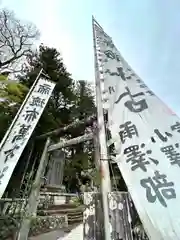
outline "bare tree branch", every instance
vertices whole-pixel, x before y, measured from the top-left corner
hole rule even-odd
[[[3,10],[0,10],[0,70],[3,66],[7,67],[23,57],[25,57],[31,53],[34,42],[39,36],[39,33],[36,27],[31,23],[25,23],[16,18],[13,12],[11,12],[5,9],[1,9]]]

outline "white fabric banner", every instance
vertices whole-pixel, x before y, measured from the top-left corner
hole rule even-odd
[[[27,143],[39,120],[48,101],[50,97],[55,86],[55,84],[42,78],[40,78],[34,88],[32,92],[28,98],[26,103],[22,109],[18,114],[17,120],[15,122],[10,128],[9,134],[4,143],[1,147],[0,152],[0,198],[1,198],[7,186],[14,169]],[[3,138],[2,142],[5,140]]]
[[[155,95],[133,71],[124,60],[114,45],[110,37],[94,22],[96,45],[96,50],[101,81],[104,106],[108,111],[109,127],[112,137],[110,144],[114,143],[116,151],[116,160],[138,212],[144,227],[150,239],[156,240],[165,239],[163,240],[180,239],[180,176],[180,119]]]

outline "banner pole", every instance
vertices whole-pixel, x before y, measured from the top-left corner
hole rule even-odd
[[[98,133],[98,138],[100,149],[100,161],[101,181],[102,200],[103,204],[104,224],[104,228],[105,240],[109,240],[111,239],[110,234],[109,211],[108,200],[108,194],[111,190],[111,186],[109,169],[108,156],[106,140],[106,136],[104,118],[103,108],[102,101],[101,90],[101,86],[99,70],[97,58],[96,43],[96,38],[94,24],[94,19],[92,16],[93,37],[94,48],[95,68],[95,72],[96,92],[96,97],[97,113]]]

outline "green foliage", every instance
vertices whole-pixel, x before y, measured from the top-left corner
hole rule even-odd
[[[85,177],[82,176],[82,171],[86,171],[89,168],[94,168],[93,154],[93,150],[94,151],[92,142],[88,141],[88,142],[78,144],[73,147],[73,149],[70,149],[71,153],[71,155],[70,160],[66,161],[65,169],[65,173],[66,179],[65,184],[69,183],[68,184],[69,191],[73,191],[73,189],[79,189],[80,185],[81,185],[85,178]],[[80,120],[85,118],[95,113],[96,111],[94,100],[94,97],[92,92],[91,87],[86,81],[78,81],[75,86],[75,89],[74,89],[76,97],[74,106],[71,110],[71,119],[74,120],[78,119]],[[74,138],[79,136],[85,134],[87,127],[78,126],[77,127],[71,130],[71,137]]]
[[[71,178],[75,178],[78,172],[80,174],[82,170],[88,169],[89,164],[88,163],[88,158],[87,153],[82,152],[79,154],[75,154],[72,160],[72,158],[71,158],[66,161],[65,171],[64,172],[65,176],[68,176],[69,180]]]
[[[0,86],[0,100],[1,98],[0,105],[0,140],[2,139],[5,133],[12,121],[14,117],[17,112],[19,107],[28,91],[28,88],[24,85],[20,83],[15,82],[7,83],[9,82],[6,83],[7,78],[2,78],[5,76],[1,75],[0,76],[4,76],[0,79],[6,82],[1,85]]]
[[[0,123],[3,127],[0,133],[1,139],[11,122],[20,105],[24,101],[25,96],[35,80],[42,67],[44,71],[56,85],[52,95],[39,121],[31,139],[31,143],[35,137],[50,131],[67,125],[78,119],[81,119],[94,113],[96,110],[94,103],[94,97],[92,93],[91,86],[85,81],[79,81],[75,82],[64,66],[62,58],[60,54],[56,49],[47,47],[42,44],[37,51],[28,56],[27,61],[28,61],[28,65],[22,75],[18,76],[19,80],[19,83],[7,83],[4,88],[1,89],[0,96],[4,98],[4,102],[0,106]],[[94,165],[92,163],[93,160],[92,155],[93,147],[91,142],[78,144],[67,150],[67,160],[65,166],[65,174],[68,184],[68,188],[72,191],[79,186],[82,181],[81,172],[86,169]],[[29,143],[19,161],[9,185],[13,188],[15,181],[18,187],[18,182],[21,178],[29,150],[31,147],[30,143]],[[71,130],[66,134],[64,135],[52,138],[55,141],[59,141],[59,137],[62,137],[67,139],[76,137],[85,134],[86,130],[86,127],[78,127]],[[40,158],[44,144],[44,142],[36,141],[35,147],[29,165],[32,166],[35,159],[40,159]],[[27,169],[30,171],[31,167]]]
[[[14,84],[13,82],[5,84],[3,89],[0,93],[0,97],[2,97],[2,98],[10,103],[15,103],[13,104],[21,103],[25,97],[25,96],[27,93],[29,89],[24,85],[20,83],[14,82]]]
[[[15,114],[17,109],[14,107],[9,106],[8,102],[4,101],[2,102],[0,102],[0,127],[1,125],[0,130],[0,140],[2,139],[6,131],[11,123],[13,118]]]
[[[6,81],[8,77],[2,74],[0,74],[0,81]]]
[[[63,64],[62,59],[59,52],[55,49],[46,47],[41,44],[39,51],[28,57],[28,61],[30,65],[26,70],[24,77],[20,77],[20,82],[30,88],[32,85],[41,68],[43,68],[45,73],[48,74],[52,81],[55,81],[56,85],[50,100],[43,114],[36,130],[37,135],[39,135],[46,132],[65,125],[69,123],[70,121],[71,106],[75,97],[74,92],[73,94],[74,85],[73,81],[70,77],[70,75],[67,71]]]
[[[76,82],[75,94],[76,92],[76,99],[75,106],[73,110],[72,115],[73,118],[77,118],[82,119],[93,114],[96,110],[94,102],[94,97],[92,93],[92,90],[90,84],[89,84],[85,81],[81,81],[83,80]]]
[[[101,178],[100,173],[97,169],[94,169],[92,176],[93,179],[96,186],[100,186],[101,182]]]

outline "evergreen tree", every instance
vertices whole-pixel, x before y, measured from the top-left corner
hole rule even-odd
[[[47,47],[43,45],[39,46],[39,51],[32,55],[29,55],[28,60],[29,66],[27,67],[23,77],[20,77],[20,82],[30,88],[35,80],[41,68],[43,68],[44,73],[48,75],[52,81],[56,83],[55,88],[46,108],[45,109],[43,114],[36,129],[36,136],[46,132],[65,125],[70,123],[70,115],[72,106],[75,99],[75,96],[73,92],[74,84],[72,79],[66,69],[63,63],[60,53],[56,49]]]
[[[42,67],[44,71],[56,85],[52,95],[36,127],[34,132],[17,165],[14,172],[9,185],[9,192],[14,186],[14,182],[18,186],[27,161],[27,157],[30,153],[32,147],[32,143],[35,142],[33,151],[29,165],[29,172],[33,164],[33,160],[37,159],[35,170],[37,168],[44,144],[44,141],[35,141],[36,137],[47,132],[67,125],[75,120],[83,118],[90,115],[95,112],[94,99],[90,87],[85,81],[74,82],[64,65],[60,54],[56,49],[47,47],[41,44],[38,51],[28,56],[28,64],[22,76],[19,76],[19,83],[13,89],[13,94],[15,94],[15,90],[20,86],[24,88],[19,91],[19,99],[13,98],[14,105],[22,103],[24,96],[21,94],[24,93],[24,89],[30,89],[38,74]],[[68,149],[67,162],[65,170],[65,174],[68,178],[68,184],[73,192],[75,188],[74,183],[79,181],[81,177],[81,173],[84,168],[88,169],[88,164],[92,161],[91,157],[92,149],[92,144],[87,145],[87,143],[76,144],[73,148]],[[64,135],[54,137],[53,139],[56,143],[61,136],[66,139],[73,138],[82,135],[87,131],[86,127],[78,127],[71,130]],[[10,91],[8,87],[6,91]]]
[[[94,168],[93,150],[93,144],[92,140],[87,142],[78,144],[73,147],[69,149],[71,153],[70,158],[66,161],[65,170],[65,176],[66,174],[65,182],[68,186],[70,192],[71,191],[79,190],[81,184],[84,183],[84,179],[89,179],[85,174],[89,168]],[[81,120],[96,113],[96,110],[94,100],[94,98],[91,87],[86,81],[81,81],[76,82],[75,94],[76,92],[76,99],[74,107],[72,108],[71,117],[74,120]],[[85,127],[79,126],[71,130],[71,137],[74,138],[84,134],[88,131],[92,130]]]

